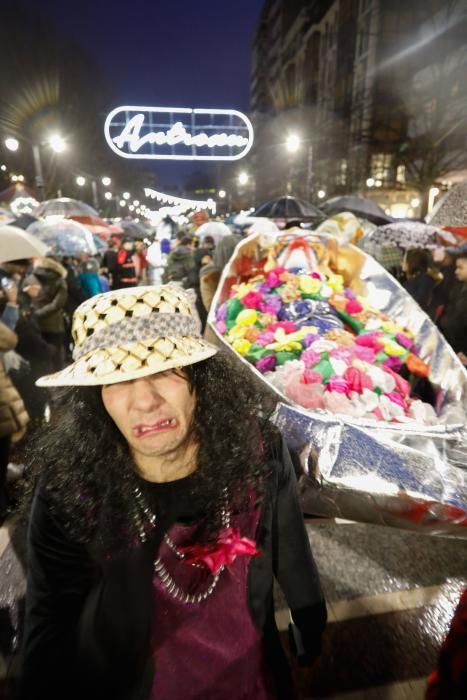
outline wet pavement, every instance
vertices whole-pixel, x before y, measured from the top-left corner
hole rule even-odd
[[[391,699],[418,700],[424,697],[427,677],[434,667],[441,642],[445,635],[462,590],[467,586],[467,541],[438,538],[372,525],[316,520],[309,520],[307,527],[328,603],[329,623],[325,634],[322,658],[310,669],[295,669],[295,675],[302,699],[327,698],[354,700]],[[14,653],[24,597],[24,529],[12,526],[0,529],[0,681],[0,700],[8,698],[6,675],[14,672]],[[281,592],[277,591],[276,602],[278,623],[287,645],[288,612]]]

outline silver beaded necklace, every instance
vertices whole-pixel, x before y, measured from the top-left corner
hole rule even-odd
[[[201,593],[195,594],[188,594],[179,587],[167,570],[159,556],[154,563],[154,570],[164,588],[165,588],[172,597],[186,604],[199,604],[208,598],[214,591],[225,567],[223,564],[213,577],[211,582],[207,589]],[[153,529],[156,526],[157,518],[155,513],[151,512],[149,508],[145,502],[144,497],[139,487],[135,487],[134,491],[139,508],[136,516],[140,539],[143,543],[147,540],[147,536],[144,525],[143,514],[147,519]],[[223,489],[224,504],[221,511],[222,524],[226,528],[230,527],[230,514],[226,507],[227,495],[227,490]],[[186,555],[177,548],[166,532],[164,535],[164,541],[177,558],[181,560],[185,559]],[[197,563],[192,566],[202,566]]]

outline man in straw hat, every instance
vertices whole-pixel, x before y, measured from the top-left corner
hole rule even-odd
[[[297,497],[295,477],[287,450],[269,419],[273,405],[245,372],[200,336],[199,322],[187,292],[173,285],[118,290],[93,297],[79,306],[73,317],[74,364],[38,381],[43,387],[64,387],[60,417],[35,444],[32,472],[39,475],[34,489],[28,541],[28,584],[20,679],[20,698],[64,698],[204,700],[294,698],[291,679],[275,626],[272,593],[274,575],[283,589],[302,640],[301,658],[310,662],[318,655],[327,613]]]

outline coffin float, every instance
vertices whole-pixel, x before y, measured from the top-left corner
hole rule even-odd
[[[303,510],[308,513],[419,530],[434,534],[467,538],[467,372],[431,320],[396,281],[374,259],[352,245],[342,246],[329,236],[297,230],[275,239],[257,234],[240,241],[222,275],[207,321],[217,340],[280,398],[275,419],[289,445],[300,457],[303,473],[299,486]]]

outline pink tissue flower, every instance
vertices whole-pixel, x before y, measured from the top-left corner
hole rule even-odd
[[[276,365],[276,356],[272,354],[263,357],[258,360],[256,364],[256,367],[260,372],[265,373],[274,370]]]
[[[321,275],[320,274],[316,272],[312,272],[311,275],[312,278],[318,279],[322,279]]]
[[[369,348],[377,352],[383,349],[383,346],[379,339],[377,335],[373,333],[368,333],[360,335],[355,338],[355,343],[358,345]]]
[[[360,345],[353,345],[351,349],[355,357],[360,360],[371,364],[374,362],[376,354],[374,349]]]
[[[308,368],[304,370],[302,377],[302,383],[307,384],[321,384],[323,377],[320,372],[312,370]]]
[[[227,328],[226,324],[224,321],[220,320],[216,322],[216,327],[217,331],[221,334],[223,334],[226,332]]]
[[[396,404],[406,411],[407,407],[405,402],[403,398],[399,393],[395,392],[390,392],[384,395],[391,400],[390,401]]]
[[[385,360],[383,361],[382,366],[389,369],[393,370],[394,372],[398,372],[401,368],[403,364],[402,360],[399,357],[395,356],[390,356]]]
[[[344,378],[337,375],[334,375],[330,377],[328,382],[325,387],[326,391],[330,391],[342,394],[349,396],[350,392],[350,387],[348,382]]]
[[[409,382],[402,377],[396,372],[389,368],[383,363],[382,367],[384,371],[390,374],[393,378],[395,382],[396,386],[396,390],[404,397],[410,397],[410,391],[411,387]]]
[[[311,367],[320,362],[321,357],[319,353],[315,352],[312,348],[306,350],[301,354],[300,358],[304,363],[307,368]]]
[[[350,299],[346,304],[345,309],[348,314],[357,314],[364,310],[363,309],[362,305],[355,299]]]
[[[295,373],[295,375],[291,375],[287,381],[285,387],[285,394],[294,402],[306,408],[311,409],[324,408],[324,400],[323,387],[317,383],[303,383],[299,373]]]
[[[361,395],[364,389],[373,390],[373,383],[370,376],[359,370],[350,366],[344,373],[343,378],[348,382],[351,391],[354,391]]]
[[[275,342],[275,337],[273,332],[269,331],[264,331],[255,339],[255,344],[263,347],[273,343]]]
[[[338,347],[330,351],[330,357],[335,359],[344,361],[348,364],[350,364],[353,358],[354,354],[351,349]]]
[[[414,347],[414,343],[413,342],[409,337],[402,333],[397,333],[395,337],[396,337],[396,341],[402,346],[405,348],[410,350]]]
[[[297,329],[296,325],[290,321],[279,321],[269,325],[267,330],[273,332],[274,332],[280,328],[284,330],[286,334],[294,333]]]
[[[240,300],[243,305],[247,308],[252,309],[258,309],[261,302],[262,302],[263,297],[262,293],[251,291],[244,295]]]

